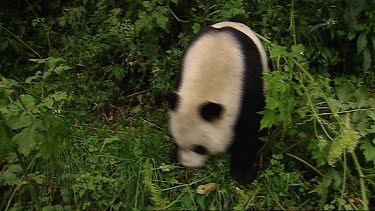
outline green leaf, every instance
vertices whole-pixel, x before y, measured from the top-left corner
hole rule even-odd
[[[288,54],[287,49],[285,47],[277,45],[273,45],[275,46],[272,46],[271,52],[272,52],[270,56],[272,58],[286,57]]]
[[[55,158],[60,154],[61,150],[61,146],[60,141],[57,137],[51,136],[45,133],[38,136],[41,142],[39,151],[39,155],[46,159]]]
[[[367,162],[373,162],[374,166],[375,164],[375,148],[374,144],[373,144],[368,140],[366,141],[362,144],[361,144],[360,148],[363,152],[364,157]],[[375,143],[375,138],[374,141]]]
[[[5,182],[3,183],[10,186],[16,185],[19,185],[22,181],[16,174],[22,172],[22,169],[20,165],[18,164],[13,164],[9,166],[8,165],[7,169],[6,169],[0,173],[0,181],[1,181]]]
[[[362,65],[363,71],[368,71],[366,70],[370,69],[372,61],[372,59],[370,51],[367,47],[363,52],[363,61]]]
[[[4,79],[4,84],[5,82],[6,87],[10,88],[15,87],[21,87],[20,83],[19,83],[16,81],[12,79]]]
[[[348,33],[348,37],[349,41],[355,38],[356,34],[356,31],[352,30]]]
[[[12,134],[8,126],[1,121],[0,122],[0,165],[2,162],[6,157],[8,153],[12,152],[13,147],[11,141],[11,136]]]
[[[7,125],[12,129],[19,129],[30,126],[33,122],[33,118],[30,116],[26,114],[27,115],[23,114],[19,117],[17,116],[13,116],[7,121]]]
[[[266,128],[270,128],[274,125],[276,125],[277,121],[277,116],[274,111],[270,110],[266,109],[268,110],[263,111],[262,114],[263,112],[263,117],[261,121],[261,129]]]
[[[72,68],[72,67],[65,65],[61,65],[51,70],[53,71],[57,74],[59,75],[67,70],[73,69]]]
[[[67,98],[67,93],[65,92],[59,91],[52,95],[56,102],[57,101],[66,100]]]
[[[348,84],[344,84],[339,88],[337,90],[337,95],[339,100],[343,102],[349,102],[351,101],[353,97],[354,89],[352,85],[353,84],[346,83]]]
[[[291,48],[291,54],[292,52],[294,59],[295,57],[297,61],[305,61],[305,58],[303,57],[305,49],[305,47],[301,44],[297,44],[299,45],[293,45]]]
[[[34,130],[32,126],[30,127],[24,128],[21,132],[17,134],[13,137],[12,142],[18,145],[19,152],[26,156],[27,156],[34,150],[37,143],[35,139],[35,132],[36,134],[35,128]]]
[[[54,101],[52,97],[53,96],[49,96],[43,100],[43,105],[50,109],[54,108],[53,107]]]
[[[364,32],[360,34],[357,40],[357,52],[358,54],[362,52],[367,46],[367,38],[365,33]]]
[[[192,30],[194,34],[197,34],[199,31],[201,27],[201,25],[200,24],[195,22],[192,27]]]

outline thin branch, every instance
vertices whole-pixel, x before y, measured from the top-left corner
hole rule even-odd
[[[1,27],[15,38],[19,41],[30,50],[38,57],[41,59],[42,59],[41,55],[32,48],[26,43],[13,33],[2,25],[1,23],[0,25]]]
[[[292,154],[288,153],[286,153],[286,155],[295,159],[301,162],[310,168],[314,171],[320,176],[323,177],[324,175],[317,169],[309,163],[306,161]]]

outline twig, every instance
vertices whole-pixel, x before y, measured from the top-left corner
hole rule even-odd
[[[216,172],[218,173],[214,173],[210,175],[199,180],[197,180],[188,184],[184,184],[172,187],[167,188],[160,190],[163,192],[165,191],[174,189],[182,187],[189,186],[193,185],[205,180],[206,179],[211,177],[216,174],[220,173],[222,172]]]
[[[183,20],[181,19],[177,17],[177,16],[172,10],[169,6],[169,2],[167,7],[170,12],[172,15],[172,17],[173,15],[175,19],[179,22],[187,23],[191,21]]]
[[[30,50],[37,56],[41,59],[42,59],[41,55],[33,49],[26,43],[22,40],[9,30],[6,28],[1,24],[0,25],[1,27],[15,38],[19,41]]]
[[[267,189],[271,196],[279,207],[283,210],[285,210],[285,208],[280,204],[278,199],[274,196],[266,180],[263,178],[263,182],[264,182]]]
[[[109,132],[115,134],[126,134],[126,132],[115,130],[111,130],[94,127],[92,127],[90,128],[96,130],[100,131],[104,131]],[[83,127],[84,126],[77,125],[73,125],[71,126],[77,128],[82,129]]]
[[[145,90],[137,92],[134,93],[126,96],[127,97],[131,97],[145,93],[149,91],[150,91],[150,89],[146,89],[148,90]]]
[[[301,162],[310,168],[314,171],[320,176],[323,177],[324,175],[317,169],[309,163],[306,161],[294,155],[289,153],[285,153],[286,155],[295,159]]]
[[[362,169],[360,165],[357,157],[355,153],[353,152],[351,152],[351,156],[352,156],[357,170],[359,175],[360,187],[361,192],[362,204],[364,210],[369,210],[368,203],[369,205],[366,193],[366,188],[364,179],[364,175],[362,171]]]
[[[344,157],[343,162],[343,183],[342,185],[340,198],[338,210],[340,211],[341,210],[342,202],[343,199],[346,186],[346,176],[347,166],[346,153],[344,150],[343,157]]]

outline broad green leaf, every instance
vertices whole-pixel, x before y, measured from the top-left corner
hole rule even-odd
[[[356,31],[352,30],[348,33],[348,39],[350,40],[354,39],[356,35]]]
[[[52,95],[56,102],[57,101],[65,100],[67,99],[67,95],[66,92],[59,91],[61,92],[56,92],[56,93]]]
[[[35,180],[35,183],[39,185],[43,184],[45,176],[44,174],[31,173],[27,175],[31,178],[29,179],[32,179],[34,182]]]
[[[53,107],[54,101],[52,97],[53,96],[50,96],[46,97],[43,101],[43,106],[44,104],[47,108],[52,109]]]
[[[343,102],[350,102],[352,100],[354,92],[354,89],[352,85],[348,83],[343,85],[339,88],[337,90],[337,95],[339,100]]]
[[[21,87],[20,83],[19,83],[16,81],[12,79],[4,79],[4,83],[8,88],[17,87]]]
[[[0,173],[0,181],[1,181],[5,182],[3,183],[10,186],[16,185],[19,185],[22,181],[17,175],[16,173],[18,173],[22,172],[22,169],[20,165],[18,164],[13,164],[9,166],[6,169]]]
[[[64,62],[66,61],[62,58],[60,57],[54,58],[56,57],[51,57],[47,58],[47,61],[48,67],[53,68],[57,66],[59,66],[57,65],[63,62]]]
[[[13,137],[12,142],[18,145],[19,152],[26,156],[27,156],[34,150],[37,143],[35,139],[35,135],[36,131],[34,130],[32,126],[30,127],[24,128],[21,132],[17,134]]]
[[[273,45],[275,46],[272,46],[271,52],[272,52],[270,56],[272,57],[270,58],[273,58],[286,57],[288,53],[287,54],[287,49],[285,47],[277,45]]]
[[[303,61],[306,59],[302,56],[304,55],[305,47],[303,45],[299,44],[298,45],[294,45],[291,47],[291,51],[293,55],[294,59],[295,57],[297,61]]]
[[[13,116],[6,122],[8,126],[12,129],[19,129],[30,126],[33,122],[33,118],[29,115],[25,114],[22,114],[22,115],[18,117],[19,116]]]
[[[362,52],[367,46],[367,38],[365,33],[364,32],[360,34],[357,40],[357,52],[358,54]]]
[[[360,148],[363,152],[363,154],[367,162],[373,162],[374,166],[375,164],[375,145],[368,140],[367,140],[362,144],[361,144]],[[375,138],[374,141],[375,143]]]
[[[26,78],[25,82],[28,83],[30,83],[37,79],[39,79],[40,76],[36,75],[32,76],[31,76],[27,78]]]
[[[363,70],[361,71],[368,71],[366,70],[370,69],[372,61],[372,59],[370,51],[367,47],[363,52],[363,61],[362,66]]]
[[[53,69],[54,72],[59,75],[67,70],[73,69],[69,66],[65,65],[61,65]]]
[[[268,110],[266,110],[261,113],[263,113],[263,117],[261,121],[261,129],[266,128],[270,128],[277,123],[277,116],[274,111]]]
[[[24,94],[26,95],[21,95],[20,97],[22,101],[27,109],[34,107],[36,105],[36,101],[34,97],[30,95]]]
[[[107,144],[111,143],[115,141],[119,141],[120,139],[116,136],[110,138],[106,138],[105,137],[104,142],[103,144]]]

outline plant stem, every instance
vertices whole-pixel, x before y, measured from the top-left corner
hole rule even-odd
[[[22,40],[9,30],[0,24],[1,27],[15,38],[19,41],[30,50],[38,57],[41,59],[42,59],[41,55],[33,49],[26,43]]]
[[[364,175],[362,171],[362,167],[360,165],[357,157],[355,153],[353,152],[350,153],[353,158],[355,165],[359,175],[360,187],[361,192],[362,204],[364,210],[369,210],[368,201],[366,193],[366,188],[365,184]]]
[[[27,187],[29,191],[33,202],[37,210],[41,210],[41,207],[38,199],[37,196],[35,189],[32,183],[31,182],[27,172],[26,166],[17,148],[14,149],[14,150],[16,154],[17,158],[19,162],[23,173],[26,181],[27,183]]]
[[[324,175],[317,169],[309,163],[306,161],[294,155],[289,153],[285,153],[286,155],[295,159],[301,162],[310,168],[314,171],[320,176],[323,177]]]
[[[291,0],[291,4],[290,19],[290,26],[292,33],[292,34],[294,45],[297,45],[296,36],[295,26],[294,15],[294,10],[295,0]]]
[[[263,181],[267,189],[271,196],[274,200],[281,210],[285,210],[285,208],[280,204],[278,199],[274,196],[266,180],[266,179],[263,178]]]
[[[343,158],[344,156],[343,161],[343,182],[341,190],[341,194],[339,204],[338,210],[340,211],[341,209],[343,199],[346,186],[346,179],[347,163],[346,156],[346,152],[344,149]]]

